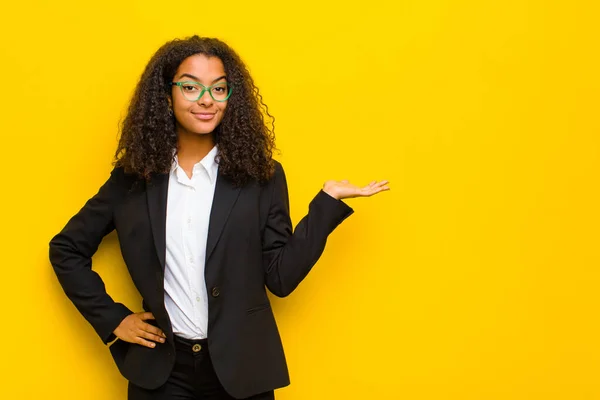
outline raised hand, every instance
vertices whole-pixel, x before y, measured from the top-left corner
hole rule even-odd
[[[389,190],[388,181],[386,180],[378,182],[374,181],[363,187],[359,187],[351,183],[347,180],[338,181],[330,180],[323,185],[323,191],[335,198],[339,200],[347,198],[364,197],[369,197],[381,192]]]

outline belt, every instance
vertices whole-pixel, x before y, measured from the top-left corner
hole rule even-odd
[[[175,339],[174,341],[176,349],[187,352],[192,353],[206,352],[208,349],[208,339],[202,339],[194,340],[186,339],[175,335]]]

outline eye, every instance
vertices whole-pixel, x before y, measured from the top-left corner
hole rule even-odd
[[[199,90],[199,88],[197,86],[193,85],[182,85],[182,89],[187,92],[194,92]]]

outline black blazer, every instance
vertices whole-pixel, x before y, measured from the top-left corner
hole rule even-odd
[[[323,252],[328,235],[353,212],[346,204],[320,191],[310,203],[308,215],[301,220],[294,231],[290,219],[286,178],[281,165],[277,162],[274,176],[265,184],[252,183],[236,188],[223,175],[218,175],[210,219],[206,255],[205,278],[208,294],[208,346],[216,372],[223,386],[233,397],[244,398],[288,385],[289,377],[281,341],[265,287],[278,297],[288,296],[305,277]],[[165,233],[168,183],[168,174],[156,174],[148,184],[116,167],[108,180],[100,189],[50,242],[50,260],[65,292],[106,344],[116,339],[113,332],[123,319],[133,312],[109,296],[99,275],[91,269],[91,259],[105,235],[116,229],[123,258],[135,285],[143,299],[143,309],[154,313],[156,325],[166,333],[166,342],[150,348],[117,340],[109,348],[122,375],[136,385],[148,389],[158,388],[168,379],[175,361],[174,335],[164,304]]]

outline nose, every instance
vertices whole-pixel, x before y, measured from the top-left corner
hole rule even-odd
[[[213,101],[213,100],[208,90],[206,90],[198,100],[198,104],[204,106],[208,106],[212,105]]]

